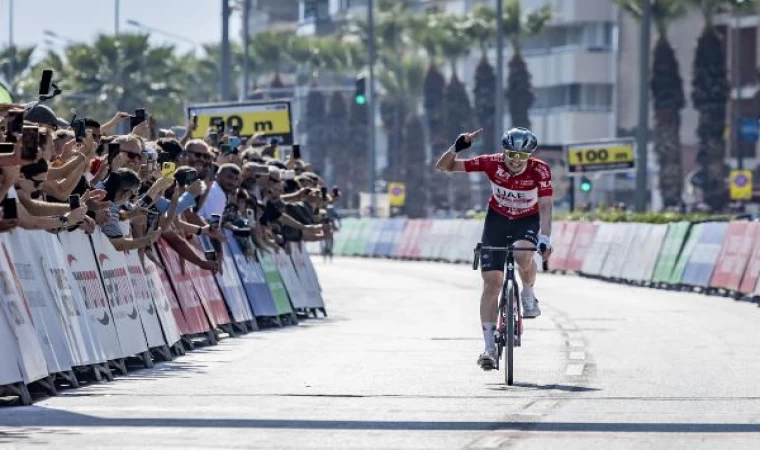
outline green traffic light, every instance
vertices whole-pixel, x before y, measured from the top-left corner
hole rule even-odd
[[[592,185],[591,181],[587,179],[582,179],[580,185],[580,190],[585,193],[589,192],[591,191],[593,186]]]
[[[366,97],[363,95],[357,95],[355,98],[355,102],[359,105],[363,105],[366,104]]]

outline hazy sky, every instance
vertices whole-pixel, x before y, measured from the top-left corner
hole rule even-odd
[[[19,45],[37,44],[40,51],[37,56],[41,56],[50,44],[43,42],[47,39],[54,41],[53,48],[60,49],[64,44],[59,40],[45,36],[42,30],[49,30],[63,37],[77,41],[91,41],[100,33],[114,34],[115,4],[117,0],[0,0],[0,46],[8,45],[9,38],[9,5],[13,1],[13,41]],[[154,28],[184,37],[198,43],[221,40],[221,0],[120,0],[120,32],[137,31],[135,27],[125,23],[129,18]],[[192,44],[154,33],[150,34],[154,43],[172,43],[181,51],[193,49]],[[235,11],[232,16],[230,26],[230,39],[239,40],[241,25],[240,12]]]

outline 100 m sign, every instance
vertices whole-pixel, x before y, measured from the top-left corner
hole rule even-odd
[[[629,170],[635,168],[635,155],[634,148],[632,143],[611,142],[604,143],[568,146],[566,155],[569,173],[579,173],[613,171]]]

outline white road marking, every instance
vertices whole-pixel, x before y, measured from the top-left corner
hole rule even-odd
[[[567,366],[565,374],[567,376],[580,376],[582,375],[585,368],[585,364],[571,364]]]
[[[568,359],[573,360],[585,360],[586,356],[585,352],[583,351],[574,351],[569,353]]]

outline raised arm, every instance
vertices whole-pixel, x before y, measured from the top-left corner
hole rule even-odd
[[[482,128],[473,132],[460,134],[454,144],[440,157],[435,166],[437,170],[444,172],[465,172],[464,160],[457,159],[457,154],[470,147],[474,139],[482,130]]]

